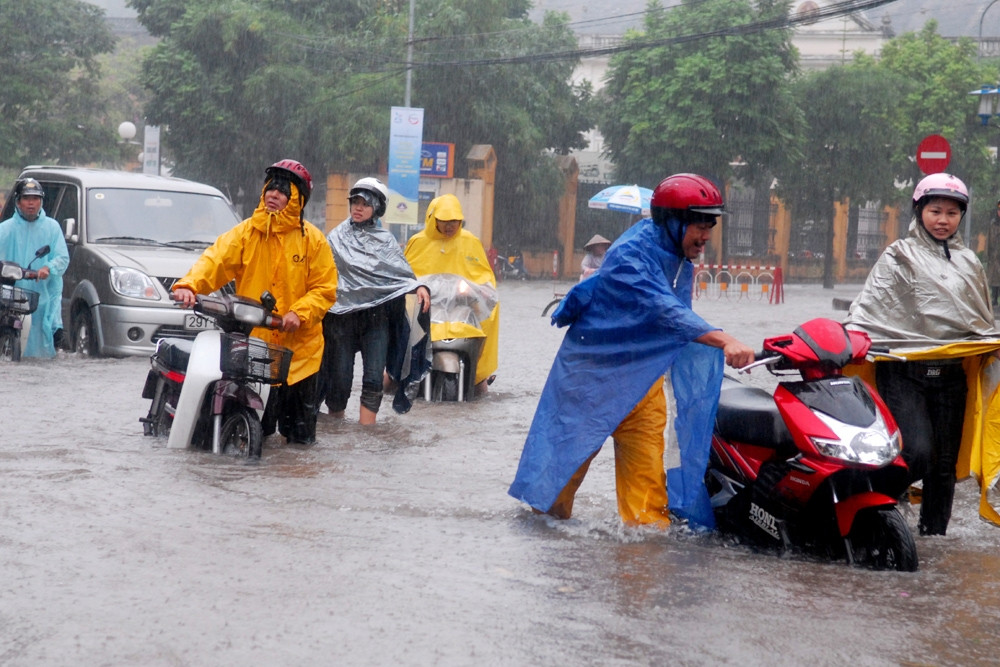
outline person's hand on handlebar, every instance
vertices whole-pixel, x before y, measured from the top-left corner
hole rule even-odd
[[[184,308],[192,308],[196,302],[196,295],[192,290],[182,287],[178,287],[173,290],[172,298],[180,304]]]
[[[37,280],[44,280],[48,278],[50,274],[50,270],[48,266],[42,266],[37,273]]]
[[[727,364],[734,368],[742,368],[754,362],[755,358],[755,354],[754,350],[737,340],[730,341],[723,347],[723,351]]]
[[[288,333],[298,330],[301,326],[301,321],[298,315],[294,311],[290,311],[284,315],[282,319],[282,324],[281,331]]]
[[[742,368],[754,362],[755,354],[753,349],[721,330],[712,330],[695,339],[697,342],[719,348],[723,350],[726,363],[733,368]]]

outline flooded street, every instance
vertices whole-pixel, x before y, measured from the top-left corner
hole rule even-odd
[[[978,489],[972,479],[960,483],[947,537],[916,537],[921,569],[916,573],[874,572],[801,557],[758,553],[717,536],[622,527],[616,509],[612,447],[599,453],[577,497],[574,519],[563,523],[535,515],[506,494],[548,369],[563,334],[539,314],[554,294],[551,282],[502,283],[500,367],[490,395],[470,405],[416,403],[408,415],[396,415],[386,400],[375,428],[359,427],[357,387],[342,423],[321,414],[317,445],[303,449],[269,438],[260,464],[240,463],[199,452],[168,450],[164,441],[145,438],[139,420],[149,407],[140,394],[149,364],[147,358],[87,360],[64,354],[52,362],[29,361],[0,368],[0,480],[0,665],[188,665],[281,664],[406,665],[919,664],[952,665],[995,664],[1000,645],[1000,528],[978,519]],[[842,318],[831,298],[854,296],[851,287],[787,286],[785,302],[697,300],[695,311],[753,346],[814,316]],[[915,511],[904,509],[908,522],[915,527]]]

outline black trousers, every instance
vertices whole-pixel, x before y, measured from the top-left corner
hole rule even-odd
[[[876,365],[876,379],[878,391],[887,404],[901,431],[903,448],[902,455],[909,468],[912,481],[923,480],[919,528],[921,535],[945,534],[951,514],[956,478],[956,468],[962,433],[967,390],[966,377],[961,363],[950,360],[946,362],[881,362]]]
[[[289,443],[310,445],[315,443],[316,438],[317,406],[317,382],[318,374],[314,374],[293,385],[272,387],[269,396],[262,420],[264,435],[272,434],[277,430]]]

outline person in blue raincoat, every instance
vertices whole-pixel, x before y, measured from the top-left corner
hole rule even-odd
[[[13,261],[26,268],[30,264],[38,273],[37,280],[24,280],[17,283],[18,287],[37,292],[39,296],[37,310],[31,315],[31,324],[23,357],[53,358],[56,353],[54,336],[62,327],[61,300],[63,288],[62,277],[68,267],[69,257],[62,229],[57,221],[47,216],[42,206],[44,192],[40,183],[31,177],[19,181],[14,187],[15,209],[14,215],[0,224],[0,260]],[[47,254],[36,259],[36,252],[47,244],[50,248]]]
[[[637,222],[611,246],[598,273],[574,286],[553,314],[553,323],[568,329],[544,387],[509,494],[537,510],[559,518],[570,518],[574,498],[590,463],[610,434],[614,440],[618,510],[625,524],[669,525],[671,512],[699,526],[715,526],[703,481],[722,376],[722,360],[737,368],[753,362],[754,350],[695,315],[691,307],[693,266],[690,260],[699,256],[725,206],[719,190],[706,178],[692,174],[676,174],[661,181],[651,197],[651,217]],[[682,468],[671,471],[669,508],[663,458],[667,408],[662,379],[669,370],[677,411],[675,422]]]

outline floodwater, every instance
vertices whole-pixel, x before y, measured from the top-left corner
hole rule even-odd
[[[1000,646],[1000,528],[978,519],[975,481],[961,482],[947,537],[916,537],[921,569],[915,573],[875,572],[802,557],[758,553],[716,535],[621,527],[615,504],[612,447],[602,449],[580,491],[572,521],[559,522],[534,514],[506,494],[546,373],[562,336],[540,311],[562,285],[540,282],[501,284],[502,323],[499,377],[486,398],[467,405],[417,403],[408,415],[396,415],[386,401],[375,428],[358,426],[356,394],[342,423],[320,416],[318,444],[305,449],[268,438],[260,464],[236,462],[200,452],[169,450],[162,441],[144,437],[139,420],[149,405],[139,396],[148,367],[147,359],[88,360],[62,354],[52,362],[29,361],[0,368],[0,481],[0,665],[315,665],[698,665],[702,664],[941,665],[995,664]],[[757,348],[763,336],[784,333],[811,316],[843,317],[831,307],[833,296],[852,297],[856,287],[787,286],[784,305],[749,299],[698,299],[695,310]]]

